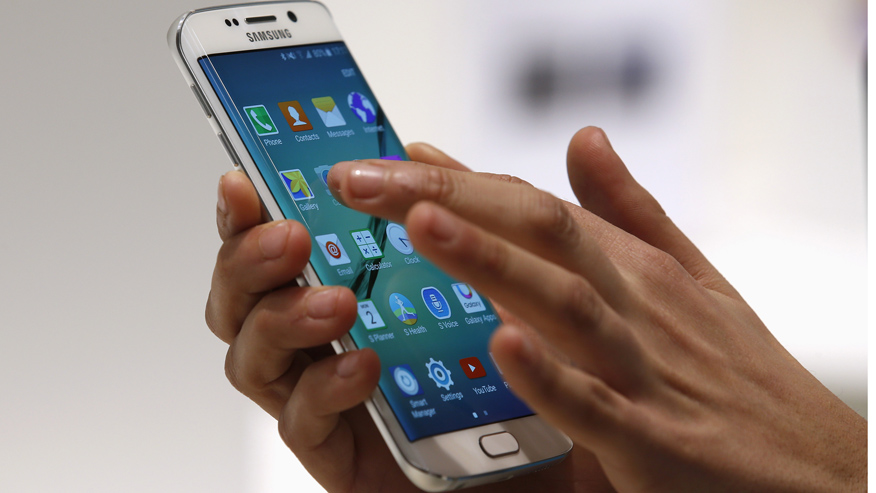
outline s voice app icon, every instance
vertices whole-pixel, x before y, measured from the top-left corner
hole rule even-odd
[[[430,313],[438,319],[448,319],[451,315],[451,310],[443,294],[436,287],[426,287],[421,290],[421,294],[423,301]]]

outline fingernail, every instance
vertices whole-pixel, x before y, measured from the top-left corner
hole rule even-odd
[[[227,205],[224,192],[224,176],[222,176],[219,181],[218,188],[218,194],[217,207],[220,212],[224,214],[227,212]]]
[[[269,260],[277,258],[283,254],[287,240],[289,227],[286,222],[278,222],[278,223],[263,230],[260,235],[258,241],[261,252],[264,259]]]
[[[359,162],[351,165],[348,172],[347,186],[349,194],[358,199],[367,199],[372,198],[381,194],[384,187],[384,168],[366,163]]]
[[[358,365],[360,357],[359,351],[354,351],[344,355],[341,359],[336,368],[337,375],[342,378],[348,378],[355,375]]]
[[[336,289],[325,289],[317,292],[308,297],[307,302],[307,316],[314,319],[322,319],[332,317],[337,311],[338,294]]]
[[[428,224],[427,231],[436,241],[450,241],[456,234],[457,228],[456,221],[450,213],[436,207],[432,211],[432,218]]]

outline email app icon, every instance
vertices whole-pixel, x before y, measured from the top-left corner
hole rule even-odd
[[[340,112],[339,108],[331,97],[321,97],[319,98],[313,98],[312,101],[319,115],[326,127],[334,127],[346,125],[345,120]]]

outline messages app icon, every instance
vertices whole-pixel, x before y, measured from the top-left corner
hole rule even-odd
[[[339,108],[331,97],[321,97],[319,98],[313,98],[312,101],[319,115],[326,127],[333,127],[346,125],[346,122],[341,113]]]

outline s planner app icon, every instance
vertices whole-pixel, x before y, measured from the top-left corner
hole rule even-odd
[[[423,394],[423,391],[412,371],[411,367],[405,363],[394,367],[390,367],[389,371],[401,391],[408,396],[414,396]]]
[[[337,235],[333,234],[323,235],[313,237],[319,245],[322,252],[331,266],[350,263],[351,261],[342,246]]]
[[[289,101],[285,102],[277,103],[282,113],[290,127],[294,132],[304,131],[313,129],[313,127],[298,101]]]
[[[430,313],[440,320],[449,318],[451,315],[451,310],[443,294],[436,287],[426,287],[421,290],[421,294],[423,301]]]
[[[326,127],[346,126],[346,122],[341,113],[339,108],[331,97],[312,98],[313,104]]]
[[[472,313],[485,311],[486,307],[476,291],[469,285],[465,283],[457,283],[452,284],[452,288],[458,299],[462,305],[466,313]]]
[[[279,174],[286,188],[290,195],[295,201],[313,199],[313,193],[300,170],[296,169],[292,170],[280,171]]]
[[[469,357],[459,360],[459,363],[465,375],[470,379],[480,378],[486,376],[486,371],[485,369],[477,357]]]
[[[253,106],[248,106],[243,108],[244,113],[246,114],[253,128],[258,136],[264,136],[277,134],[278,130],[264,105],[255,105]]]

